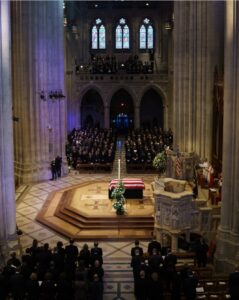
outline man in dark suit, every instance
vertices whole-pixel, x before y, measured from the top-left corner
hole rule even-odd
[[[132,257],[136,255],[135,252],[136,254],[136,250],[140,251],[139,252],[139,255],[142,256],[143,256],[143,251],[142,247],[139,246],[139,241],[137,240],[135,240],[135,247],[132,247],[131,251],[131,255]]]
[[[229,275],[229,283],[228,281],[229,289],[229,293],[231,297],[231,300],[238,300],[239,298],[239,266],[237,266],[234,271],[234,272]]]
[[[98,245],[98,242],[94,242],[94,246],[95,247],[91,248],[91,255],[97,255],[102,257],[103,255],[102,247],[101,249]]]
[[[186,276],[182,281],[183,290],[186,300],[192,300],[196,299],[196,288],[198,283],[198,279],[193,273],[190,269],[189,269]]]
[[[58,176],[60,179],[61,175],[62,161],[62,158],[59,156],[58,155],[55,159],[55,165],[57,174],[57,178]]]
[[[70,239],[69,243],[70,244],[65,247],[65,253],[66,257],[72,260],[76,261],[77,259],[78,254],[79,250],[78,252],[78,248],[75,244],[74,246],[74,239]]]
[[[163,264],[164,274],[166,283],[166,287],[169,291],[170,290],[171,286],[173,282],[174,276],[175,278],[176,268],[177,260],[177,256],[172,253],[171,254],[171,250],[169,250],[167,255],[165,256]]]
[[[65,247],[65,266],[66,272],[70,279],[73,278],[73,277],[75,273],[76,263],[78,255],[78,247],[74,245],[74,239],[70,239],[69,243],[70,244]]]
[[[160,242],[157,241],[155,235],[152,239],[152,240],[148,245],[148,254],[151,255],[152,255],[153,251],[154,248],[155,250],[156,248],[157,252],[161,252],[161,246]]]
[[[90,249],[92,250],[89,252],[91,252],[90,263],[92,267],[97,259],[100,263],[101,266],[103,263],[103,254],[102,247],[101,249],[98,245],[98,242],[94,242],[94,247]]]

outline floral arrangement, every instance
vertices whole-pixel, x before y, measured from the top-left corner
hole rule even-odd
[[[163,152],[159,152],[155,157],[153,161],[153,167],[155,167],[159,172],[161,174],[165,172],[167,167],[167,156],[165,152],[166,151],[161,151]]]
[[[112,199],[114,200],[113,207],[116,211],[116,214],[119,215],[123,215],[125,211],[124,207],[125,201],[124,195],[125,191],[124,184],[122,181],[119,181],[117,185],[114,189],[111,194]]]

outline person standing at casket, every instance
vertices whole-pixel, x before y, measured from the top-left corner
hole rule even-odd
[[[52,160],[51,163],[51,170],[52,176],[51,180],[56,180],[57,178],[57,170],[55,160]]]
[[[61,177],[61,173],[62,159],[60,156],[57,156],[55,159],[55,163],[56,167],[57,177],[61,178],[59,177]]]

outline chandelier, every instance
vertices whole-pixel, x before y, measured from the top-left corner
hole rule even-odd
[[[44,101],[50,100],[52,101],[61,100],[66,97],[65,96],[63,93],[61,89],[60,90],[56,90],[46,91],[42,90],[40,93],[40,99]]]

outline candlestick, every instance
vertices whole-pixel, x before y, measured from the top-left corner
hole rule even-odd
[[[120,159],[118,159],[118,180],[120,180]]]

